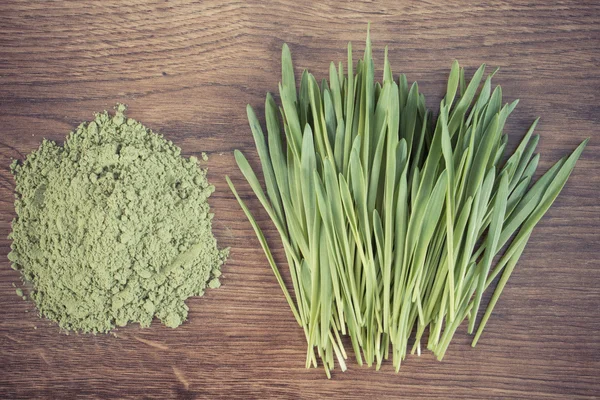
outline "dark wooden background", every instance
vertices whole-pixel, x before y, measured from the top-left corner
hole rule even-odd
[[[498,1],[476,6],[469,1],[353,1],[304,3],[299,1],[129,1],[90,2],[0,1],[0,398],[277,398],[536,398],[547,399],[592,398],[600,395],[600,97],[600,4],[596,1]],[[593,137],[559,199],[537,228],[476,349],[471,349],[464,325],[456,335],[442,364],[429,353],[408,358],[397,375],[388,361],[379,372],[351,363],[347,373],[336,370],[329,382],[321,369],[304,370],[305,340],[293,318],[246,219],[228,189],[223,176],[230,174],[276,248],[276,234],[234,166],[232,150],[243,149],[255,165],[257,158],[244,113],[247,102],[262,112],[265,92],[278,90],[281,44],[289,43],[298,72],[305,67],[325,78],[330,60],[345,60],[347,40],[353,41],[356,57],[363,51],[367,21],[371,21],[378,75],[382,72],[383,47],[388,44],[394,73],[405,72],[410,80],[418,80],[431,108],[437,109],[452,59],[458,59],[471,74],[482,61],[501,70],[494,82],[502,84],[506,100],[522,99],[507,126],[512,149],[535,117],[541,116],[540,170],[544,170],[586,137]],[[174,331],[155,322],[149,330],[130,325],[112,335],[65,335],[51,322],[39,319],[32,303],[18,298],[11,283],[21,286],[19,275],[8,264],[10,222],[14,215],[9,163],[35,149],[43,137],[61,141],[79,122],[91,119],[93,112],[112,108],[116,102],[128,103],[130,116],[167,135],[189,155],[208,152],[209,177],[217,189],[211,201],[216,216],[214,226],[220,246],[232,246],[230,262],[224,267],[223,287],[189,301],[189,321]],[[285,260],[281,251],[275,251],[278,262]]]

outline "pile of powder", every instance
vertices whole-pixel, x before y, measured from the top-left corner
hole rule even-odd
[[[13,162],[11,168],[16,180],[16,217],[12,225],[12,250],[8,256],[13,265],[33,287],[30,295],[42,315],[56,321],[63,329],[87,332],[105,332],[129,322],[139,322],[142,327],[148,327],[155,315],[168,327],[177,327],[186,319],[188,310],[184,300],[191,296],[201,296],[207,286],[213,288],[219,287],[220,268],[227,256],[227,250],[219,250],[211,229],[212,216],[207,200],[215,188],[207,182],[206,171],[199,167],[197,157],[183,158],[178,147],[124,114],[125,106],[118,105],[114,117],[105,112],[96,114],[95,120],[81,125],[67,137],[63,147],[46,140],[21,163]]]

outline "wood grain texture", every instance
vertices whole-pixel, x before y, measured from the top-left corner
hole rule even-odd
[[[325,1],[303,4],[298,1],[104,1],[64,2],[28,1],[0,3],[0,398],[361,398],[530,398],[551,399],[600,397],[600,41],[600,4],[596,1],[493,1],[479,6],[467,1]],[[476,349],[472,349],[464,325],[456,335],[443,362],[437,362],[430,353],[408,358],[397,375],[389,362],[378,372],[351,363],[346,374],[336,370],[329,382],[321,369],[304,370],[305,342],[272,275],[248,222],[227,188],[224,176],[230,174],[275,248],[279,248],[274,230],[234,166],[232,149],[243,149],[254,166],[258,161],[243,109],[248,102],[262,113],[265,93],[278,91],[281,44],[289,43],[296,67],[309,68],[318,77],[326,77],[329,60],[345,60],[346,42],[352,40],[357,54],[362,53],[367,21],[371,21],[376,61],[381,68],[384,45],[389,45],[391,66],[418,81],[430,108],[437,109],[452,59],[458,59],[471,74],[482,61],[501,70],[494,82],[502,85],[506,100],[522,99],[507,126],[512,149],[536,116],[543,117],[539,126],[542,171],[588,136],[593,137],[560,197],[536,229]],[[188,155],[208,152],[209,177],[217,189],[210,202],[216,215],[213,228],[221,246],[232,246],[231,259],[224,268],[223,287],[191,300],[189,321],[174,331],[155,322],[149,330],[133,326],[117,330],[117,336],[64,335],[52,322],[39,319],[32,303],[18,299],[11,284],[21,279],[7,261],[14,184],[7,165],[36,148],[43,137],[59,141],[80,122],[91,119],[93,111],[109,109],[118,101],[129,104],[129,115],[171,138]],[[282,250],[274,251],[278,262],[285,260]]]

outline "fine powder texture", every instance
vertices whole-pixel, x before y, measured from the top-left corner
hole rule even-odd
[[[87,332],[105,332],[129,322],[139,322],[142,327],[148,327],[155,315],[168,327],[177,327],[187,318],[188,308],[184,301],[191,296],[201,296],[207,286],[213,288],[219,287],[220,267],[227,257],[228,249],[219,250],[211,229],[212,216],[207,200],[215,188],[207,182],[206,171],[200,168],[196,157],[183,158],[178,147],[124,114],[125,107],[118,104],[116,114],[98,113],[94,121],[82,124],[67,137],[63,147],[46,140],[21,163],[13,162],[11,168],[16,180],[15,218],[10,237],[13,241],[9,258],[13,265],[33,287],[30,296],[35,302],[41,315],[56,321],[63,329]]]

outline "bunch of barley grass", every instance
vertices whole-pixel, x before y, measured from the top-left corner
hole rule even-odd
[[[246,109],[261,163],[266,193],[242,152],[234,151],[237,164],[280,234],[289,266],[295,299],[290,296],[259,227],[228,177],[227,181],[251,223],[295,317],[304,331],[308,346],[305,366],[316,366],[318,355],[329,377],[335,358],[345,371],[347,355],[340,336],[348,334],[358,363],[379,366],[391,355],[397,372],[409,349],[411,333],[416,332],[411,352],[420,351],[424,331],[428,328],[427,346],[441,361],[458,326],[466,319],[475,345],[534,228],[560,192],[588,140],[531,184],[540,156],[534,153],[539,137],[533,134],[536,120],[512,155],[504,158],[507,135],[502,133],[505,123],[518,101],[503,105],[501,88],[490,85],[493,73],[484,78],[484,64],[467,83],[463,69],[454,61],[437,119],[432,118],[416,83],[409,86],[403,74],[395,81],[386,54],[382,83],[375,82],[369,35],[363,58],[354,66],[349,44],[347,70],[331,63],[329,80],[318,83],[314,76],[305,70],[297,92],[290,52],[285,44],[282,53],[282,80],[279,86],[281,108],[268,93],[265,106],[266,138],[251,106]],[[476,331],[475,322],[484,292],[498,275],[502,275]],[[494,266],[493,258],[505,247],[503,255]]]

